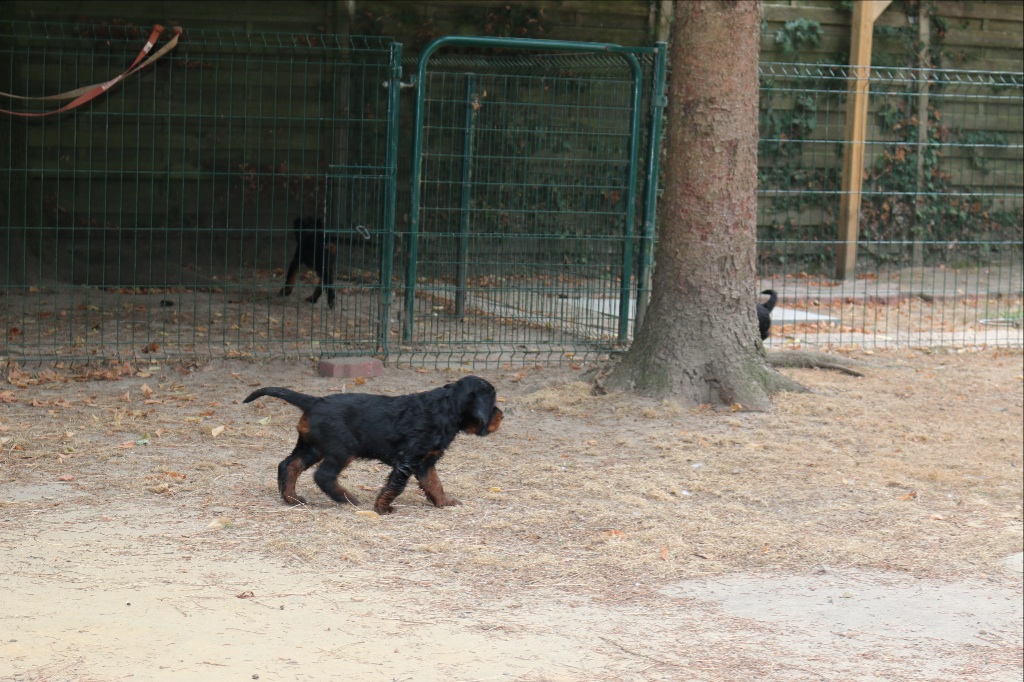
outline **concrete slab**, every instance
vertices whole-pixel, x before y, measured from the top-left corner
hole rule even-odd
[[[772,313],[773,323],[812,322],[840,322],[837,318],[822,315],[801,309],[792,309],[776,306]],[[583,299],[583,307],[605,315],[617,317],[619,312],[619,299],[602,298],[604,299]],[[630,321],[635,318],[635,302],[630,300],[629,317]]]

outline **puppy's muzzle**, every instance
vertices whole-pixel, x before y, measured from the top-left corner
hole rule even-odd
[[[495,407],[494,412],[486,428],[486,433],[490,434],[499,429],[503,419],[503,413],[499,408]]]
[[[499,408],[495,407],[488,422],[485,424],[475,420],[463,429],[465,432],[481,436],[485,436],[498,430],[503,420],[503,413]]]

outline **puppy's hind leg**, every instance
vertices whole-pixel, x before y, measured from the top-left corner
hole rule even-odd
[[[327,291],[327,302],[330,309],[334,309],[336,295],[334,283],[334,279],[337,262],[337,244],[333,243],[328,243],[326,247],[324,270],[321,274],[321,284]]]
[[[333,309],[336,296],[334,288],[334,270],[336,266],[337,248],[335,244],[329,242],[324,244],[322,251],[318,250],[317,255],[323,257],[317,259],[314,268],[319,279],[312,295],[306,298],[306,302],[317,303],[325,289],[327,294],[328,307]]]
[[[359,506],[359,499],[338,483],[338,477],[343,469],[355,458],[351,455],[340,455],[336,453],[327,453],[314,475],[314,480],[321,490],[335,501],[341,503],[346,502],[355,506]]]
[[[297,247],[293,258],[288,269],[285,281],[285,286],[279,291],[279,296],[289,296],[298,279],[298,273],[300,265],[300,259],[302,246],[301,241],[301,237],[299,237],[300,241]]]
[[[291,455],[280,462],[278,469],[278,481],[280,494],[287,504],[306,504],[306,499],[296,494],[295,489],[298,478],[304,471],[322,459],[319,452],[300,437]]]

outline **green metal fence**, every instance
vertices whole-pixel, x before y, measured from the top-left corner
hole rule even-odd
[[[773,287],[781,293],[772,345],[867,346],[1022,346],[1022,212],[1024,208],[1024,73],[907,69],[873,69],[870,76],[870,106],[856,280],[835,281],[841,178],[848,78],[847,67],[787,64],[762,64],[759,163],[759,288]]]
[[[442,39],[402,72],[402,46],[385,38],[185,30],[178,47],[104,96],[66,114],[36,119],[0,116],[0,362],[374,354],[393,363],[431,364],[564,362],[599,357],[626,348],[649,294],[665,75],[665,49],[546,41]],[[1024,74],[913,70],[873,70],[866,176],[855,281],[834,280],[847,82],[846,68],[763,63],[759,161],[759,286],[780,292],[771,346],[1021,346],[1024,175]],[[47,95],[110,79],[132,61],[149,28],[0,22],[0,91],[23,96]],[[305,302],[318,278],[305,266],[291,296],[281,296],[296,243],[292,225],[302,218],[324,242],[319,264],[334,273],[335,304]],[[37,111],[41,105],[4,101],[0,107]]]
[[[665,49],[541,41],[446,39],[417,76],[414,140],[401,139],[408,120],[399,117],[401,46],[385,39],[284,34],[250,34],[185,30],[177,49],[106,96],[70,113],[37,120],[0,118],[7,135],[0,181],[9,191],[2,209],[4,264],[0,302],[6,333],[0,355],[16,361],[149,357],[244,357],[375,354],[395,363],[531,362],[603,353],[629,343],[632,311],[652,262],[656,173]],[[26,96],[49,94],[108,78],[131,60],[147,32],[131,27],[0,23],[0,90]],[[296,242],[291,225],[298,219],[322,223],[337,251],[336,307],[304,302],[317,278],[307,271],[291,297],[279,296]],[[400,141],[417,146],[416,164]]]
[[[378,352],[383,343],[381,320],[386,320],[395,202],[397,88],[383,87],[400,77],[401,46],[385,39],[295,34],[261,34],[185,29],[178,46],[154,64],[93,102],[65,114],[33,119],[0,116],[1,251],[0,310],[5,325],[0,354],[15,360],[82,360],[132,357],[287,356]],[[0,91],[26,96],[50,95],[111,78],[133,59],[149,31],[134,27],[0,23]],[[306,267],[291,297],[278,296],[296,241],[292,225],[301,218],[324,225],[316,234],[333,248],[339,306],[311,305],[302,299],[313,291],[313,275]],[[19,100],[0,107],[34,110]]]

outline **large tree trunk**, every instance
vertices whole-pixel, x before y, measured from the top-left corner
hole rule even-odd
[[[738,404],[747,409],[760,410],[770,408],[769,393],[795,386],[767,364],[756,326],[755,301],[758,72],[761,1],[677,0],[672,34],[671,69],[665,162],[665,194],[659,209],[659,235],[650,306],[630,350],[605,381],[606,387],[630,389],[653,397],[670,398],[685,404]]]

